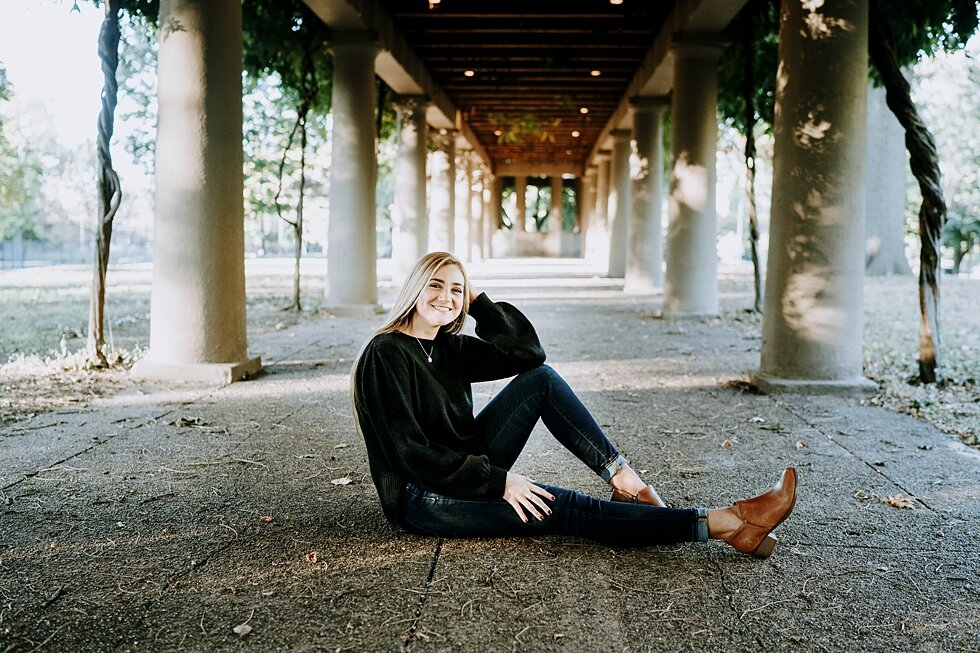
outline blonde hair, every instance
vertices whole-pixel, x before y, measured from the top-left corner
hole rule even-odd
[[[399,292],[384,324],[373,335],[409,329],[413,320],[418,298],[438,271],[446,265],[455,265],[460,269],[464,281],[462,309],[459,316],[452,322],[440,328],[439,333],[457,334],[463,329],[469,308],[469,281],[464,267],[457,257],[447,252],[435,251],[422,256],[414,265]]]
[[[385,321],[362,346],[353,362],[350,380],[350,389],[354,422],[358,433],[362,433],[357,413],[358,401],[356,375],[359,362],[368,343],[376,336],[382,334],[409,330],[416,311],[416,304],[421,294],[439,270],[448,265],[456,265],[463,275],[462,310],[455,320],[439,328],[439,333],[457,334],[463,329],[469,308],[470,284],[464,267],[457,257],[448,252],[436,251],[424,255],[413,266],[401,288]]]

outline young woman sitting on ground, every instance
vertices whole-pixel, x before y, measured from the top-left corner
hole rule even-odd
[[[644,483],[614,446],[562,377],[544,362],[546,357],[533,326],[519,310],[505,302],[496,303],[471,285],[459,260],[447,252],[433,252],[422,257],[413,267],[385,323],[364,346],[351,371],[354,419],[366,443],[370,470],[386,518],[413,533],[445,537],[535,537],[545,535],[574,535],[614,546],[643,546],[718,539],[745,553],[767,558],[777,542],[770,532],[788,516],[795,505],[797,478],[794,468],[787,468],[773,487],[762,495],[716,509],[666,507],[653,487]],[[612,487],[611,500],[602,500],[565,488],[542,484],[510,471],[540,418],[556,439]],[[478,414],[474,415],[471,384],[515,376]],[[468,314],[476,320],[476,337],[460,334]]]

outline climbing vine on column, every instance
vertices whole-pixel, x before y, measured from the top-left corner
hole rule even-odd
[[[105,288],[113,220],[121,202],[122,194],[119,177],[112,165],[110,143],[114,129],[114,115],[117,102],[118,86],[116,76],[120,35],[119,18],[121,10],[119,0],[104,0],[105,16],[100,30],[98,51],[104,80],[98,124],[97,142],[99,213],[96,229],[95,256],[90,302],[87,348],[88,360],[96,366],[106,366],[104,321]]]
[[[939,308],[940,292],[938,280],[941,240],[947,212],[941,186],[941,174],[938,154],[933,136],[923,122],[911,98],[910,86],[902,74],[895,51],[894,38],[887,20],[873,1],[870,7],[869,52],[872,63],[880,75],[886,90],[886,103],[905,130],[905,139],[910,158],[912,172],[918,183],[923,199],[919,212],[920,264],[918,283],[920,312],[919,347],[919,380],[924,383],[934,383],[939,380],[941,358],[939,320]]]

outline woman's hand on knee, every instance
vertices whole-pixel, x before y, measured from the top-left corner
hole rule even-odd
[[[551,515],[551,508],[545,503],[545,499],[553,501],[555,497],[542,488],[534,484],[531,479],[525,476],[508,472],[506,479],[503,498],[513,507],[523,522],[528,524],[528,513],[540,521],[546,516]]]

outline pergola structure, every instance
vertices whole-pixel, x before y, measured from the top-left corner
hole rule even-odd
[[[665,316],[679,317],[717,314],[715,182],[717,62],[725,47],[721,34],[747,0],[570,0],[560,3],[507,0],[304,0],[331,31],[333,125],[326,306],[337,312],[375,311],[377,304],[375,225],[376,150],[374,120],[376,76],[395,92],[399,120],[391,258],[397,278],[425,251],[445,248],[468,260],[499,255],[524,235],[523,196],[527,177],[551,177],[553,203],[560,212],[562,176],[576,179],[578,252],[623,281],[626,292],[663,288]],[[822,3],[786,2],[782,10],[771,231],[761,364],[754,381],[769,390],[850,391],[869,387],[861,375],[865,107],[867,70],[867,0],[827,0]],[[241,0],[161,0],[157,177],[150,353],[135,372],[147,376],[233,380],[259,369],[247,352],[244,311],[241,115]],[[513,177],[519,201],[515,230],[499,231],[503,177]],[[551,220],[547,234],[533,234],[542,252],[557,254],[570,248],[559,220]],[[662,118],[668,105],[672,113],[668,180],[663,179]],[[670,194],[667,237],[661,235],[663,187]]]

